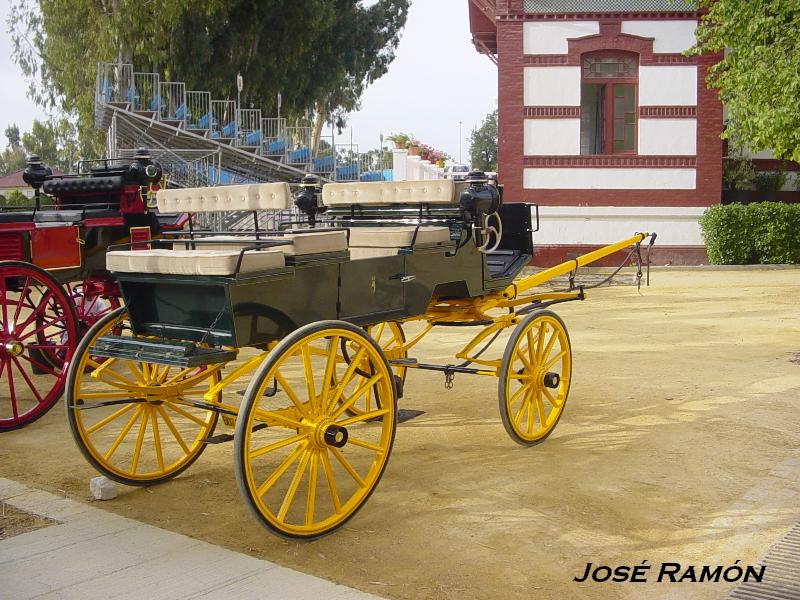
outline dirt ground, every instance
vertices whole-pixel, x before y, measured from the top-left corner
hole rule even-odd
[[[658,584],[652,572],[647,583],[574,583],[589,562],[613,566],[678,562],[685,566],[753,564],[800,516],[800,269],[761,271],[655,271],[650,288],[614,287],[591,291],[588,301],[555,307],[568,326],[573,344],[573,383],[565,412],[552,436],[543,444],[526,449],[510,441],[499,420],[495,379],[457,376],[452,390],[445,391],[441,373],[410,372],[401,407],[424,410],[426,414],[400,425],[387,472],[363,510],[339,531],[312,543],[293,543],[272,536],[251,519],[237,493],[230,444],[211,446],[196,465],[172,482],[146,489],[121,487],[119,497],[101,508],[390,598],[720,598],[732,587],[726,583]],[[88,480],[95,475],[72,441],[60,406],[29,427],[0,437],[0,475],[88,502]],[[435,330],[413,355],[428,362],[445,361],[467,340],[464,329]]]
[[[0,541],[47,526],[55,524],[54,521],[22,511],[4,503],[0,503]]]

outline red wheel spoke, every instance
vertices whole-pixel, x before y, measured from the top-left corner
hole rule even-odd
[[[22,292],[20,294],[20,300],[17,304],[14,315],[13,322],[15,327],[20,314],[20,311],[24,300],[27,296],[29,292],[30,280],[30,276],[27,276],[23,288]],[[6,323],[6,328],[8,325]]]
[[[32,313],[24,323],[16,327],[14,331],[22,331],[32,322],[33,322],[37,315],[43,311],[46,307],[50,300],[54,295],[48,290],[45,296],[41,299],[39,304],[34,308]]]
[[[28,376],[16,357],[13,357],[13,361],[22,375],[25,381],[35,397],[40,405],[43,401],[41,396],[38,392],[35,386]],[[9,372],[11,372],[11,365],[9,362]]]
[[[10,362],[6,362],[7,369],[8,373],[8,380],[10,393],[10,397],[12,405],[12,409],[13,415],[15,419],[19,416],[18,412],[18,408],[16,400],[16,392],[15,390],[13,374]]]
[[[20,357],[29,362],[38,369],[56,377],[60,377],[60,374],[50,367],[44,365],[28,356],[21,354]]]
[[[4,328],[7,331],[9,331],[7,310],[8,296],[8,287],[6,284],[6,278],[0,278],[2,281],[2,288],[0,291],[2,294],[3,299],[2,306],[2,313]]]
[[[65,320],[65,316],[58,315],[51,320],[43,323],[35,329],[17,338],[19,342],[28,338],[33,335],[45,332],[43,331],[49,327],[57,326],[56,324]],[[52,337],[52,334],[46,337]]]

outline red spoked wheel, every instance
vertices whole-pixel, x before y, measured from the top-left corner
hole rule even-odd
[[[94,277],[90,277],[82,282],[67,282],[64,286],[75,310],[75,315],[77,320],[79,339],[98,321],[121,306],[119,298],[119,292],[114,281],[107,282]],[[61,368],[65,361],[65,350],[63,342],[67,331],[61,331],[61,339],[54,337],[48,337],[46,331],[39,331],[37,348],[30,349],[31,357],[37,361],[54,368]],[[41,325],[46,319],[41,314],[37,318],[37,324]],[[34,367],[35,372],[40,373],[39,369]]]
[[[78,324],[71,298],[53,277],[43,270],[28,263],[17,261],[0,261],[0,432],[24,426],[42,416],[60,397],[65,384],[67,367],[78,342]]]

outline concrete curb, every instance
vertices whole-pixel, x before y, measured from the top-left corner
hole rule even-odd
[[[54,520],[59,523],[0,541],[0,597],[21,600],[35,598],[74,598],[84,600],[120,598],[159,600],[234,598],[238,600],[273,598],[349,600],[375,600],[379,597],[178,534],[109,513],[89,505],[34,489],[0,477],[0,501],[23,511]]]

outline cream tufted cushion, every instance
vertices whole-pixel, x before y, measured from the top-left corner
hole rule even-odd
[[[450,241],[450,232],[448,227],[420,227],[415,240],[414,235],[415,227],[354,227],[350,229],[350,236],[349,245],[351,259],[356,260],[384,256],[397,255],[401,249],[410,247],[413,239],[415,247],[424,245],[428,246],[446,243]]]
[[[425,180],[421,181],[371,182],[330,183],[323,186],[322,200],[325,205],[330,206],[361,204],[386,204],[453,203],[457,201],[455,194],[454,182],[450,180]]]
[[[290,206],[291,194],[287,183],[255,184],[160,190],[157,193],[157,205],[160,212],[167,213],[227,211],[284,210]]]
[[[285,255],[302,255],[333,252],[339,252],[347,250],[347,238],[345,229],[335,231],[322,231],[311,233],[288,233],[283,236],[259,236],[258,241],[288,241],[292,244],[277,246]],[[213,240],[217,242],[223,241],[231,243],[197,244],[197,249],[230,250],[235,250],[252,243],[256,241],[255,236],[233,236],[219,235],[215,236],[196,238],[200,240]],[[173,243],[173,249],[186,249],[186,241]]]
[[[117,272],[152,273],[190,275],[218,275],[225,276],[235,274],[240,252],[231,250],[155,250],[117,251],[107,252],[107,267],[110,271]],[[285,266],[284,255],[280,249],[266,249],[259,251],[249,251],[245,252],[239,272],[244,273],[266,270]]]

